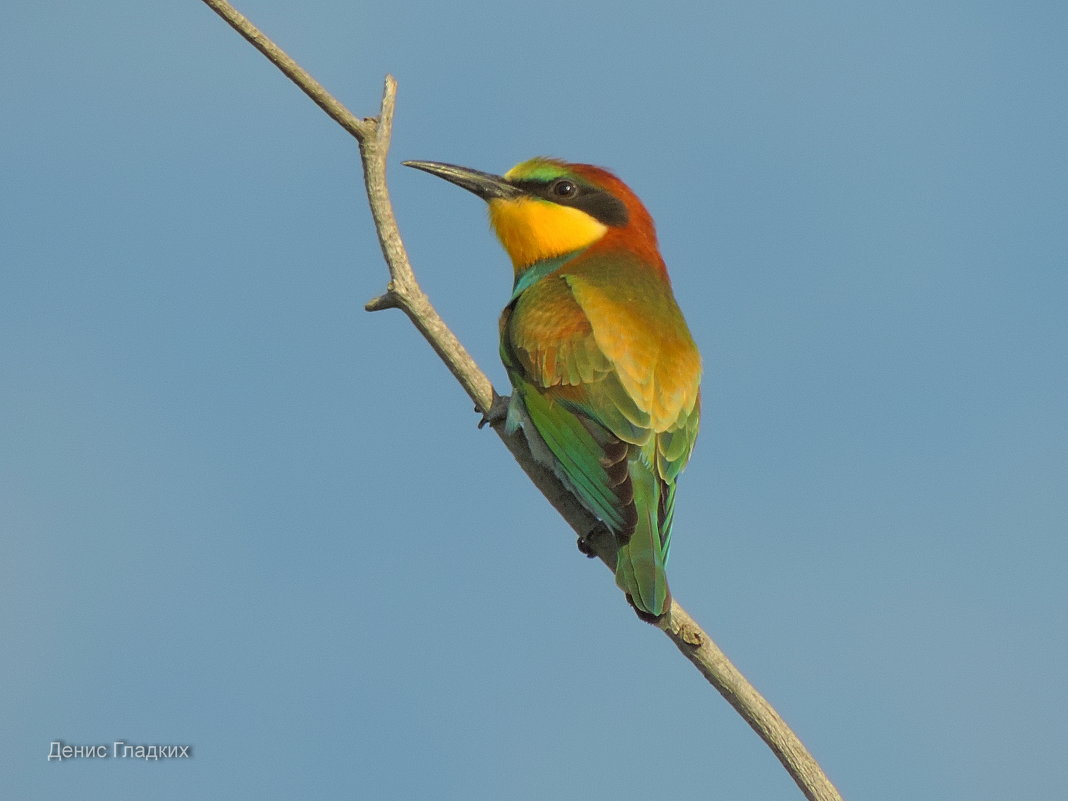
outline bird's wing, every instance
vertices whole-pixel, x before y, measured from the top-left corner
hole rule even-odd
[[[637,279],[621,282],[618,268],[612,271],[586,269],[548,275],[521,294],[502,319],[502,355],[536,428],[591,511],[618,529],[631,526],[633,487],[621,470],[629,445],[640,450],[660,480],[671,486],[658,493],[661,521],[671,520],[674,481],[690,454],[697,429],[697,390],[701,363],[670,292],[662,283]],[[670,527],[660,526],[665,539]]]
[[[655,519],[649,521],[648,536],[659,535],[661,557],[665,562],[669,553],[677,476],[686,465],[695,444],[699,424],[701,363],[699,355],[672,294],[648,272],[620,277],[618,268],[611,272],[594,270],[567,278],[572,294],[588,320],[599,349],[611,363],[617,381],[603,383],[608,395],[618,407],[621,389],[625,396],[647,418],[647,440],[641,444],[641,461],[655,481],[649,485],[638,475],[632,475],[633,493],[640,496],[639,510],[652,508]],[[654,571],[637,569],[636,575],[659,575]],[[632,548],[633,556],[641,552]]]

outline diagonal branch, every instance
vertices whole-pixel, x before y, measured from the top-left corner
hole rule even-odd
[[[571,495],[550,471],[534,460],[521,432],[508,433],[496,412],[501,401],[487,377],[437,313],[416,280],[401,239],[388,193],[386,170],[396,92],[396,80],[387,75],[379,117],[358,119],[226,0],[202,0],[251,43],[359,142],[367,194],[380,244],[390,275],[385,293],[365,304],[368,312],[397,307],[403,311],[437,353],[502,440],[529,478],[580,537],[586,537],[595,554],[610,567],[615,567],[615,544],[602,527]],[[689,614],[673,599],[670,611],[657,625],[759,735],[785,767],[809,801],[841,801],[841,796],[793,731],[738,670]]]
[[[354,115],[309,74],[244,16],[225,0],[202,0],[274,64],[329,115],[358,140],[362,142],[374,125],[374,120],[361,120]]]

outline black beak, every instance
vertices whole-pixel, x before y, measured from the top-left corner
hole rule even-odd
[[[512,199],[525,193],[509,182],[504,177],[450,164],[425,161],[403,161],[403,165],[422,170],[447,180],[471,192],[488,201],[492,199]]]

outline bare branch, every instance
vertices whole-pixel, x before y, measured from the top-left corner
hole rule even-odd
[[[274,64],[329,115],[356,138],[362,141],[368,134],[368,129],[373,123],[363,121],[356,117],[309,74],[235,8],[224,0],[202,0]]]
[[[365,304],[368,311],[396,308],[403,310],[475,403],[476,410],[488,415],[500,399],[487,377],[437,313],[416,280],[401,239],[389,197],[386,170],[396,92],[396,81],[387,75],[379,117],[359,120],[267,37],[224,0],[202,0],[270,60],[359,142],[367,194],[380,245],[391,276],[386,292]],[[784,766],[809,801],[841,801],[840,795],[788,725],[737,669],[688,613],[673,599],[670,611],[657,625],[762,738]],[[599,558],[614,570],[616,549],[613,536],[573,498],[551,471],[535,461],[521,432],[509,434],[499,418],[490,424],[532,482]]]
[[[660,626],[678,648],[762,738],[810,801],[841,801],[841,796],[813,757],[789,726],[682,607],[673,601],[668,624]]]
[[[380,113],[377,119],[365,121],[373,124],[372,134],[359,139],[366,190],[379,241],[391,277],[386,294],[370,302],[367,307],[371,311],[394,307],[402,309],[435,350],[483,413],[489,410],[494,397],[492,385],[463,346],[439,316],[416,280],[402,242],[390,200],[386,177],[386,166],[391,134],[396,85],[392,76],[387,76]]]

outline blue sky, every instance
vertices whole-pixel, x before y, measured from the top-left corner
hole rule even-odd
[[[354,143],[202,3],[120,3],[8,3],[0,20],[0,588],[0,781],[4,798],[273,798],[436,799],[801,798],[770,753],[659,633],[635,621],[605,568],[578,555],[570,533],[471,411],[470,403],[401,314],[362,312],[386,281],[364,200]],[[598,163],[616,170],[646,201],[706,368],[704,430],[679,490],[670,578],[676,595],[796,729],[849,800],[1056,798],[1068,782],[1068,625],[1068,315],[1068,9],[1061,3],[686,3],[673,7],[595,3],[246,2],[238,6],[360,116],[376,113],[385,72],[400,82],[390,178],[401,229],[425,291],[500,389],[495,317],[510,292],[510,272],[475,197],[398,163],[431,158],[498,172],[536,153]],[[193,745],[193,760],[47,760],[50,741]]]

